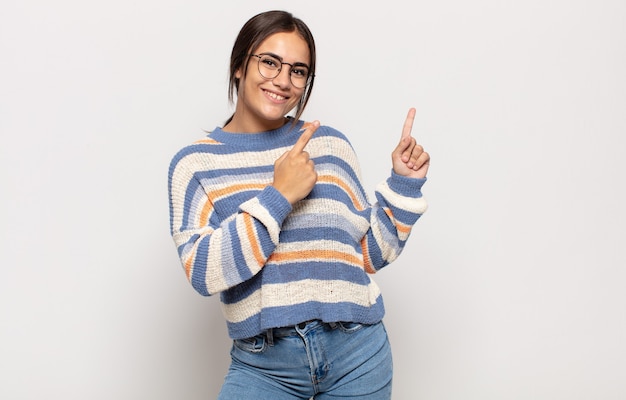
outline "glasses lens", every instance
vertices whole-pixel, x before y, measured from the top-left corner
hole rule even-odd
[[[261,55],[258,59],[258,69],[260,74],[266,79],[275,79],[279,74],[283,64],[279,59],[269,55]],[[289,66],[291,83],[297,88],[304,88],[308,84],[309,78],[309,70],[307,66],[297,64],[293,67]]]
[[[309,76],[309,72],[308,67],[299,65],[295,65],[295,66],[291,68],[291,74],[290,72],[291,81],[294,86],[298,88],[304,88],[308,84]]]
[[[259,71],[262,76],[267,79],[271,79],[275,78],[279,74],[281,66],[281,62],[274,57],[267,55],[262,55],[258,60],[258,65]]]

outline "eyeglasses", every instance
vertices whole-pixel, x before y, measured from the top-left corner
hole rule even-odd
[[[286,63],[276,56],[268,54],[250,54],[250,55],[258,58],[258,70],[262,77],[269,80],[276,78],[280,74],[283,65],[287,65],[291,68],[289,74],[292,85],[297,88],[303,89],[309,84],[311,76],[310,75],[309,66],[303,63]]]

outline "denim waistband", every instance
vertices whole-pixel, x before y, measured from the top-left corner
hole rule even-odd
[[[331,329],[335,329],[337,327],[337,323],[333,322],[327,323],[320,320],[308,320],[292,326],[273,328],[269,329],[265,331],[264,336],[266,336],[268,343],[271,347],[273,344],[273,339],[283,337],[296,336],[307,331],[320,327]]]

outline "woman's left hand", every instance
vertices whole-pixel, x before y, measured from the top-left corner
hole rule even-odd
[[[423,147],[416,142],[415,138],[411,136],[412,127],[416,112],[415,108],[411,108],[409,111],[403,127],[401,139],[399,143],[392,153],[392,163],[394,172],[399,175],[415,178],[422,178],[426,177],[430,162],[430,157],[428,153],[424,151]]]

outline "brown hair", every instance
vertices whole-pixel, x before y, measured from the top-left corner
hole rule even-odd
[[[229,83],[228,98],[230,102],[234,102],[234,93],[239,90],[239,80],[235,75],[240,68],[246,73],[251,53],[267,38],[275,33],[288,32],[297,32],[307,44],[310,52],[310,80],[297,106],[294,122],[299,119],[310,97],[313,86],[315,74],[316,54],[314,39],[309,29],[305,23],[288,12],[275,10],[261,13],[253,17],[244,24],[236,39],[231,53],[229,75]],[[232,115],[223,125],[227,124],[233,119]]]

